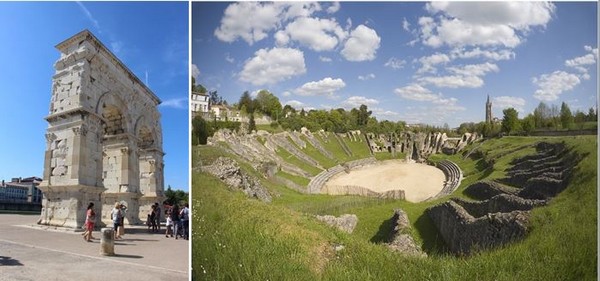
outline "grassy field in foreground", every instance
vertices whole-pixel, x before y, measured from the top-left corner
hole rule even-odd
[[[467,176],[453,196],[466,196],[461,193],[467,185],[478,180],[503,177],[512,160],[534,152],[534,144],[540,141],[564,142],[583,157],[568,188],[551,201],[548,206],[535,209],[532,213],[531,231],[524,240],[498,249],[477,253],[470,257],[458,258],[445,254],[444,245],[424,211],[428,207],[448,199],[444,198],[434,202],[413,203],[352,196],[305,195],[263,180],[263,184],[276,194],[271,204],[245,198],[242,193],[229,191],[218,179],[201,172],[193,173],[193,209],[192,280],[597,280],[597,143],[596,136],[546,138],[510,137],[488,140],[478,147],[480,157],[463,159],[461,154],[448,157],[436,156],[437,160],[448,158],[458,164]],[[429,258],[414,258],[391,252],[381,244],[390,232],[392,211],[399,207],[406,211],[411,221],[413,237],[428,254]],[[313,218],[314,214],[337,214],[352,213],[358,216],[359,222],[353,234],[346,234],[323,225]],[[194,147],[194,164],[200,157],[204,164],[219,155],[224,155],[217,147]],[[342,244],[345,248],[337,253],[333,246]],[[241,165],[246,170],[251,169],[249,165]]]

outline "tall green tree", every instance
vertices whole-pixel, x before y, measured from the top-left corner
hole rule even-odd
[[[520,123],[518,117],[518,112],[513,108],[508,108],[503,110],[503,112],[504,116],[501,124],[502,132],[506,133],[509,135],[517,132],[520,131]]]
[[[247,113],[250,114],[254,113],[254,102],[250,95],[248,91],[245,91],[240,98],[239,102],[238,103],[238,109],[242,109],[242,107],[245,107]]]
[[[192,145],[196,145],[201,144],[203,145],[207,143],[207,138],[212,134],[206,121],[200,116],[196,116],[192,121]]]
[[[568,105],[564,102],[562,102],[560,112],[560,117],[562,128],[566,129],[570,128],[573,124],[574,122],[574,118]]]
[[[535,130],[535,118],[533,114],[530,114],[521,120],[521,126],[524,132],[528,135]]]
[[[597,121],[597,111],[593,108],[595,107],[590,107],[589,111],[588,112],[587,118],[588,120],[586,121]]]
[[[249,117],[249,122],[248,133],[253,132],[251,131],[256,130],[256,125],[254,117],[254,115],[252,112]]]

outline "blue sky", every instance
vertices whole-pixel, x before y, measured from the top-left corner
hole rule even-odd
[[[44,118],[48,114],[54,63],[61,56],[54,46],[84,29],[90,30],[142,81],[147,81],[147,85],[163,102],[159,109],[162,116],[163,145],[165,168],[165,187],[170,186],[188,191],[188,130],[188,83],[189,79],[188,56],[188,2],[35,2],[0,2],[0,39],[0,59],[2,66],[0,73],[0,98],[2,105],[0,112],[0,179],[9,180],[13,177],[42,176],[45,144],[45,131],[48,125]]]
[[[502,109],[510,107],[517,109],[521,118],[527,115],[542,101],[549,105],[569,104],[573,112],[580,110],[586,112],[597,104],[598,35],[597,24],[597,2],[562,3],[532,2],[500,2],[488,3],[466,2],[432,2],[366,3],[362,2],[322,3],[193,3],[192,18],[192,74],[208,89],[215,90],[231,103],[237,102],[244,91],[256,92],[265,88],[277,95],[282,103],[305,109],[352,108],[365,103],[378,119],[401,120],[411,123],[424,123],[441,126],[445,123],[455,127],[464,122],[479,122],[485,120],[485,102],[489,94],[493,104],[493,115],[502,119]]]

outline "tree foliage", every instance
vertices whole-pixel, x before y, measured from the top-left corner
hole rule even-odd
[[[188,203],[189,198],[189,194],[186,192],[182,190],[173,190],[170,185],[169,185],[167,189],[164,194],[165,194],[166,200],[163,202],[169,205],[180,204],[178,205],[183,205],[184,203]]]
[[[520,123],[518,117],[518,112],[513,108],[508,108],[503,110],[503,112],[504,116],[501,125],[502,123],[502,132],[509,134],[509,135],[520,131],[521,128]]]
[[[564,102],[561,105],[560,113],[560,117],[561,123],[563,129],[567,129],[571,127],[572,126],[574,122],[574,118],[568,105]]]

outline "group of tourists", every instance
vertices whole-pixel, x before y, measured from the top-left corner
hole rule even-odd
[[[177,204],[171,206],[165,210],[166,222],[165,227],[166,225],[165,237],[175,237],[176,240],[178,237],[182,237],[183,239],[188,240],[189,238],[189,206],[186,202],[181,210]],[[160,221],[158,219],[156,222],[152,221],[150,213],[149,215],[149,220],[153,225],[156,224],[160,225]],[[158,208],[158,212],[160,212],[160,208]],[[157,231],[160,231],[160,227],[159,227]],[[153,232],[155,229],[153,226]],[[149,228],[150,231],[150,225]]]
[[[165,207],[166,227],[165,236],[168,237],[182,238],[189,241],[189,204],[185,203],[181,209],[177,204]],[[124,219],[128,208],[120,202],[116,202],[114,207],[111,212],[111,219],[113,223],[114,233],[114,240],[121,239],[125,232],[124,225]],[[86,219],[84,225],[85,232],[82,234],[85,241],[91,242],[92,239],[96,239],[92,235],[95,226],[96,216],[94,209],[94,203],[89,202],[86,212]],[[160,232],[161,226],[161,216],[162,212],[160,204],[155,202],[152,206],[146,222],[149,232]]]

